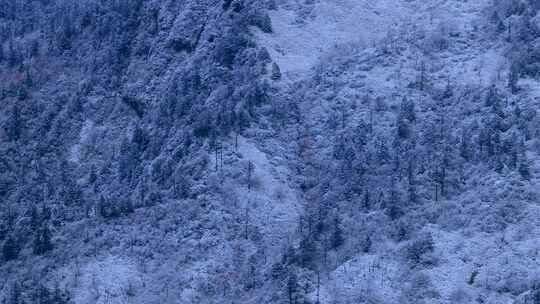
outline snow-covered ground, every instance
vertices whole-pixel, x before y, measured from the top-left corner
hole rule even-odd
[[[285,76],[292,80],[303,74],[316,64],[324,53],[337,46],[344,44],[356,44],[367,47],[375,41],[383,37],[389,29],[397,27],[401,22],[404,11],[408,9],[402,5],[403,1],[385,0],[377,1],[359,0],[339,0],[335,1],[321,1],[315,3],[311,12],[306,16],[300,16],[300,12],[290,7],[280,9],[271,12],[271,17],[274,33],[266,34],[259,31],[256,32],[260,43],[268,49],[273,59],[277,62]]]
[[[76,145],[72,146],[70,150],[70,160],[78,163],[81,159],[81,147],[85,144],[89,144],[86,142],[90,139],[91,131],[92,133],[94,127],[94,123],[92,121],[88,120],[86,121],[85,121],[79,135],[80,140],[79,141]]]
[[[271,161],[264,152],[260,150],[252,140],[239,136],[238,143],[238,151],[242,160],[252,163],[252,180],[253,186],[249,192],[248,189],[238,189],[238,194],[241,202],[249,205],[247,210],[252,210],[249,216],[257,223],[257,226],[262,227],[265,237],[268,239],[270,247],[274,249],[275,253],[279,253],[286,241],[286,237],[292,235],[298,222],[299,206],[300,201],[295,190],[291,186],[288,181],[288,177],[289,173],[287,168],[281,164]]]
[[[332,303],[333,300],[342,301],[349,299],[383,298],[387,301],[397,301],[398,294],[396,293],[396,289],[398,282],[399,270],[399,266],[396,261],[382,258],[378,256],[370,255],[362,255],[348,261],[343,264],[333,271],[328,279],[327,283],[322,285],[319,297],[320,303]],[[313,300],[316,300],[316,294],[311,294]]]
[[[348,56],[352,53],[358,57],[355,63],[366,61],[368,68],[343,70],[342,78],[347,84],[336,93],[339,98],[356,99],[366,92],[375,92],[375,96],[382,94],[391,94],[408,85],[417,75],[419,62],[423,60],[421,51],[414,53],[408,50],[400,54],[397,61],[383,66],[367,62],[378,55],[372,47],[382,43],[392,35],[402,43],[420,32],[436,40],[441,33],[454,40],[452,48],[445,51],[437,51],[437,57],[427,69],[433,82],[444,83],[447,77],[453,84],[479,86],[504,82],[508,63],[501,50],[478,37],[478,23],[489,0],[467,1],[442,0],[434,1],[416,1],[388,0],[372,1],[337,0],[333,1],[315,1],[311,10],[297,10],[294,5],[282,5],[270,14],[274,32],[269,34],[255,31],[260,44],[268,49],[272,58],[280,67],[286,81],[296,82],[309,77],[311,69],[319,65],[325,66],[326,59],[334,60],[336,56],[326,55],[331,52],[338,55],[341,51]],[[486,297],[494,303],[511,303],[512,299],[507,295],[499,296],[497,289],[520,276],[514,272],[526,273],[521,266],[513,264],[512,260],[527,261],[529,267],[537,267],[535,259],[523,258],[534,247],[529,238],[509,242],[517,246],[511,250],[498,248],[500,235],[475,234],[466,236],[459,232],[448,232],[435,225],[428,228],[435,241],[436,254],[441,261],[439,265],[425,271],[443,300],[452,303],[472,301],[479,296],[474,286],[480,286],[494,292]],[[321,303],[329,303],[342,293],[345,299],[360,298],[360,294],[375,290],[386,299],[397,300],[399,285],[399,266],[394,262],[380,261],[378,257],[361,254],[339,266],[324,281],[320,291]],[[325,122],[323,105],[315,104],[304,105],[303,111],[311,128],[325,130],[321,125]],[[253,146],[243,144],[247,158],[258,159],[259,151]],[[256,165],[265,173],[271,170],[263,157]],[[536,88],[540,87],[531,80],[520,85]],[[507,229],[508,237],[517,233],[512,226]],[[366,115],[365,109],[357,109],[356,115]],[[533,207],[528,214],[536,214],[537,210]],[[477,272],[476,278],[471,281],[472,274]],[[272,177],[264,176],[265,180],[272,181]]]
[[[73,294],[73,303],[80,304],[116,304],[131,303],[134,296],[141,287],[142,281],[142,277],[134,263],[121,257],[110,256],[102,259],[89,261],[81,265],[70,265],[63,270],[64,284],[71,286],[75,292]]]
[[[478,1],[460,1],[440,0],[436,2],[393,0],[381,0],[377,1],[361,0],[336,0],[334,1],[316,1],[311,7],[304,5],[299,9],[292,5],[283,5],[270,13],[273,29],[273,33],[268,34],[255,30],[259,43],[268,49],[273,60],[277,62],[286,79],[294,80],[303,75],[311,68],[317,64],[325,53],[335,48],[344,48],[344,45],[353,45],[360,51],[375,45],[389,34],[393,32],[403,36],[404,29],[422,29],[428,32],[440,30],[458,32],[470,32],[476,25],[476,18],[488,2],[484,0]]]

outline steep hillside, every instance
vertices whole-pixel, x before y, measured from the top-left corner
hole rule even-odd
[[[82,3],[67,1],[9,1],[0,1],[1,52],[0,61],[1,123],[0,167],[0,241],[2,245],[0,288],[7,303],[31,302],[40,303],[52,302],[101,303],[132,301],[143,303],[183,302],[190,303],[223,298],[222,292],[249,298],[259,288],[248,279],[250,263],[265,247],[257,240],[259,226],[245,223],[243,193],[233,197],[239,204],[234,206],[223,188],[223,176],[214,173],[213,155],[218,149],[224,160],[218,172],[234,169],[234,184],[243,189],[247,169],[240,153],[233,145],[221,144],[232,134],[239,134],[258,120],[258,107],[268,99],[268,84],[264,77],[269,58],[266,52],[255,44],[249,31],[250,26],[271,31],[264,1],[86,1]],[[269,166],[262,157],[256,166]],[[285,199],[290,200],[290,195],[285,188]],[[286,222],[293,215],[287,212]]]
[[[505,303],[533,301],[538,277],[537,250],[538,229],[534,219],[537,215],[538,120],[535,71],[529,71],[536,61],[522,51],[538,36],[535,4],[522,2],[455,1],[395,1],[391,3],[335,2],[315,2],[310,5],[286,4],[271,14],[275,30],[266,34],[259,31],[257,36],[284,73],[285,83],[277,97],[293,127],[285,132],[293,135],[298,153],[299,183],[304,199],[304,212],[301,216],[299,241],[291,248],[285,263],[305,276],[296,278],[298,286],[310,285],[311,289],[298,292],[298,297],[321,303],[422,303]]]
[[[539,302],[540,176],[539,57],[540,7],[534,0],[411,0],[383,1],[346,0],[100,1],[0,1],[0,253],[0,298],[6,303],[504,303],[526,304]]]

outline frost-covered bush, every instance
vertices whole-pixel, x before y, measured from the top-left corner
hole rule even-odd
[[[437,301],[440,297],[439,292],[434,288],[430,278],[426,275],[422,273],[411,273],[407,279],[407,285],[404,289],[400,297],[401,303],[429,303],[433,301]]]
[[[433,255],[434,251],[434,242],[431,234],[423,232],[421,233],[415,238],[410,241],[403,247],[402,251],[406,261],[410,263],[412,267],[423,266],[430,266],[434,265],[437,261],[436,257]]]
[[[472,296],[466,291],[463,289],[459,288],[451,292],[448,299],[451,303],[461,304],[470,303],[472,299]]]
[[[459,35],[459,31],[457,30],[456,25],[447,20],[440,23],[431,31],[427,33],[427,35],[424,41],[425,41],[424,49],[425,53],[437,52],[446,51],[450,47],[453,36]]]

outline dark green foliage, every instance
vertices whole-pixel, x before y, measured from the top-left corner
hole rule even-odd
[[[175,38],[177,39],[173,39],[170,43],[172,48],[177,52],[181,52],[186,51],[184,52],[191,53],[193,50],[193,48],[190,41],[185,40],[181,38]]]
[[[7,121],[4,127],[5,132],[7,136],[10,141],[15,141],[19,140],[22,135],[23,128],[23,124],[19,106],[18,105],[14,105],[11,110],[8,117]]]
[[[34,204],[31,205],[29,213],[30,219],[30,227],[33,231],[37,231],[41,224],[41,218],[36,205]]]
[[[42,284],[39,284],[32,293],[32,299],[33,303],[46,304],[65,304],[70,303],[70,298],[68,292],[62,292],[58,286],[52,290],[48,288]]]
[[[243,36],[232,33],[233,29],[231,29],[226,35],[222,37],[216,42],[215,55],[215,60],[223,66],[228,68],[232,68],[236,58],[238,54],[239,54],[249,45],[249,41]]]
[[[265,33],[271,33],[273,32],[271,20],[268,14],[256,14],[252,19],[252,23],[259,28]]]
[[[52,237],[51,232],[47,224],[44,222],[40,228],[35,234],[33,244],[33,250],[34,254],[38,255],[42,255],[52,250],[54,247],[52,243]]]
[[[531,176],[529,163],[528,163],[527,159],[523,158],[520,163],[519,166],[518,171],[522,178],[526,180],[529,180]]]
[[[26,303],[23,298],[22,291],[22,289],[19,283],[15,282],[14,282],[8,290],[8,293],[6,298],[5,299],[5,304],[22,304]]]
[[[363,253],[369,253],[371,251],[372,243],[371,237],[368,235],[367,235],[364,240],[362,244],[362,245],[361,249]]]
[[[432,236],[429,234],[422,234],[407,244],[404,250],[404,254],[406,258],[413,266],[428,265],[432,263],[431,253],[434,251],[434,242]]]
[[[533,304],[540,304],[540,288],[537,288],[534,292],[533,290],[532,298]]]
[[[271,79],[274,80],[280,80],[281,78],[281,72],[279,66],[274,62],[273,64],[272,62],[271,75]]]
[[[299,302],[299,296],[300,287],[298,283],[298,279],[295,273],[290,273],[287,282],[286,289],[287,287],[288,303],[290,304],[294,304]]]
[[[99,200],[97,204],[97,209],[98,215],[106,219],[115,218],[122,216],[128,215],[134,211],[133,205],[129,198],[124,199],[118,198],[114,199],[106,198],[102,196]]]
[[[223,2],[222,6],[223,10],[228,10],[230,8],[231,4],[234,1],[232,0],[223,0]]]
[[[67,16],[64,16],[59,30],[57,35],[58,43],[59,48],[63,50],[71,50],[74,37],[73,21]]]
[[[146,151],[149,144],[149,140],[144,130],[138,126],[135,129],[131,141],[125,138],[121,146],[121,152],[119,162],[119,176],[121,180],[125,180],[130,183],[135,176],[139,168],[139,164],[144,152]]]
[[[399,119],[397,123],[398,127],[397,128],[397,133],[399,138],[402,139],[406,139],[410,137],[412,132],[409,125],[408,121],[407,121],[403,119]]]
[[[12,39],[8,43],[7,55],[6,55],[8,67],[12,68],[17,67],[21,64],[23,60],[22,55],[20,51],[14,43]]]
[[[334,249],[338,248],[343,245],[345,241],[345,237],[344,237],[341,225],[341,220],[339,216],[340,215],[336,215],[334,219],[333,227],[333,231],[331,237],[331,248]]]
[[[142,102],[136,98],[128,96],[122,96],[121,101],[131,108],[137,116],[137,117],[142,118],[144,114],[144,106]]]
[[[462,130],[462,133],[460,143],[460,155],[465,161],[469,161],[473,160],[474,154],[474,146],[473,148],[472,143],[471,134],[469,128],[467,127]]]
[[[395,220],[399,218],[404,215],[405,211],[405,207],[398,191],[397,186],[394,181],[392,186],[390,187],[390,191],[387,202],[386,203],[386,212],[390,219]]]
[[[399,116],[401,119],[405,119],[409,121],[410,122],[415,122],[416,120],[416,114],[415,105],[413,101],[412,100],[405,97],[402,101],[400,108],[400,111]]]
[[[362,201],[362,206],[363,210],[368,211],[371,209],[371,199],[369,190],[366,190],[364,193],[364,195]]]
[[[310,237],[305,237],[300,243],[298,253],[298,257],[297,255],[299,265],[303,267],[312,267],[313,265],[316,261],[317,254],[317,250],[316,243],[314,239]]]
[[[489,89],[485,99],[485,106],[490,107],[499,102],[499,98],[497,89],[495,86],[491,86]]]
[[[517,93],[519,89],[518,84],[517,85],[520,76],[519,73],[520,73],[518,63],[514,62],[513,61],[510,67],[508,79],[508,86],[513,94]]]
[[[472,285],[475,283],[475,280],[478,274],[478,271],[476,270],[474,270],[471,274],[468,280],[467,279],[467,284]]]
[[[20,244],[16,238],[12,235],[8,235],[8,236],[4,241],[2,247],[2,260],[4,261],[8,261],[13,260],[17,258],[21,249]]]

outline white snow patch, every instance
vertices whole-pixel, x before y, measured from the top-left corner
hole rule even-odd
[[[357,301],[361,299],[370,298],[383,298],[388,301],[397,301],[399,295],[397,291],[400,283],[398,277],[400,275],[399,266],[395,260],[389,259],[385,259],[381,256],[369,255],[360,255],[346,262],[330,273],[328,278],[321,287],[319,298],[321,303],[332,303],[347,300]],[[309,296],[316,302],[316,291]]]
[[[298,204],[299,200],[294,189],[290,185],[288,178],[288,170],[285,166],[276,163],[270,160],[265,153],[258,149],[256,145],[250,140],[243,137],[238,137],[238,151],[244,160],[252,162],[253,168],[252,176],[254,185],[249,192],[247,189],[241,189],[238,194],[243,202],[250,205],[248,209],[252,210],[250,217],[257,221],[258,226],[262,227],[264,235],[269,239],[271,247],[277,250],[283,245],[284,238],[291,234],[296,227],[297,221],[299,215]],[[257,210],[256,214],[253,210]]]
[[[90,120],[86,120],[84,123],[79,135],[80,139],[78,143],[72,146],[70,150],[70,161],[74,162],[79,163],[81,159],[81,148],[84,143],[87,142],[93,129],[94,129],[94,122]]]
[[[136,291],[142,283],[141,277],[134,263],[123,258],[113,256],[102,260],[89,262],[78,269],[71,270],[78,273],[71,275],[76,278],[75,282],[77,286],[73,295],[74,304],[85,304],[89,303],[96,304],[113,304],[130,303],[131,298],[136,295]]]
[[[310,19],[305,23],[298,23],[297,12],[281,8],[270,13],[274,32],[270,34],[255,31],[260,43],[268,49],[272,57],[279,65],[283,74],[291,78],[304,73],[316,64],[321,56],[328,50],[338,45],[349,43],[353,43],[366,46],[383,37],[390,28],[398,26],[399,20],[403,13],[402,1],[386,0],[375,1],[361,0],[340,0],[338,1],[322,1],[315,4]]]
[[[344,0],[326,1],[322,0],[315,3],[308,15],[285,5],[270,13],[274,33],[264,33],[259,30],[255,30],[259,43],[268,49],[273,60],[279,65],[285,80],[293,81],[306,75],[308,71],[319,63],[325,64],[324,55],[346,45],[352,45],[360,52],[378,44],[391,32],[402,38],[408,35],[407,31],[423,30],[429,33],[438,31],[441,27],[446,28],[447,33],[458,33],[463,37],[474,32],[479,19],[488,1],[484,0],[472,1],[459,1],[437,0],[428,2],[417,0]],[[501,56],[493,52],[486,52],[475,58],[460,58],[466,65],[454,68],[451,74],[474,81],[491,82],[498,72]]]
[[[479,54],[471,60],[461,60],[452,68],[450,68],[450,74],[455,77],[458,83],[466,83],[473,84],[475,83],[481,86],[484,86],[500,82],[506,76],[503,71],[507,61],[504,56],[494,49],[491,49]]]
[[[526,92],[526,95],[530,97],[532,102],[532,106],[536,107],[540,106],[540,82],[534,79],[528,78],[523,78],[525,79],[520,79],[518,83],[518,87],[522,90],[520,91]]]

